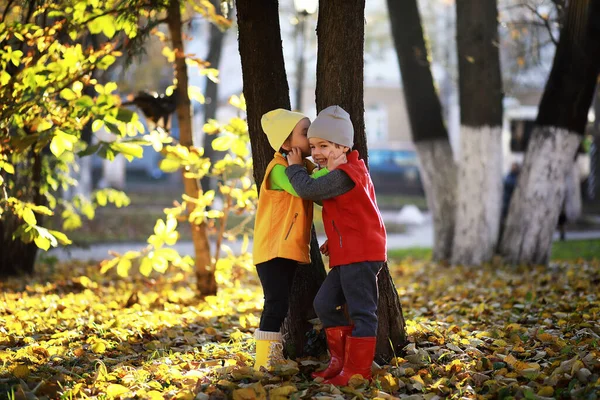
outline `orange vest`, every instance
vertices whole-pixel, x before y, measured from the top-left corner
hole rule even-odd
[[[313,205],[312,201],[302,199],[294,196],[283,190],[272,190],[268,187],[269,175],[274,166],[278,164],[288,167],[287,161],[278,151],[267,167],[260,191],[257,210],[255,219],[253,249],[253,261],[255,265],[265,262],[278,257],[294,260],[300,263],[310,263],[310,255],[309,248],[313,215]]]

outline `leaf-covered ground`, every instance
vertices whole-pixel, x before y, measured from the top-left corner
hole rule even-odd
[[[29,280],[11,280],[0,285],[0,398],[28,399],[45,398],[235,399],[334,398],[426,398],[569,398],[596,399],[600,390],[600,301],[598,297],[600,262],[556,263],[549,268],[516,269],[500,266],[480,268],[449,267],[407,260],[390,264],[401,299],[411,344],[388,365],[381,366],[373,383],[352,380],[352,387],[340,388],[320,384],[307,378],[318,365],[314,359],[298,360],[298,368],[288,365],[272,374],[253,371],[251,331],[257,326],[262,297],[255,272],[235,269],[222,276],[220,295],[201,302],[194,297],[192,276],[179,273],[147,279],[132,278],[124,280],[98,274],[97,265],[73,264],[39,268],[39,275]]]

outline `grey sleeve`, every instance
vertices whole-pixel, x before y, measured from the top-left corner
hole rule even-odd
[[[306,199],[314,201],[319,201],[329,199],[343,194],[354,188],[355,184],[347,174],[341,170],[334,170],[323,176],[315,179],[309,176],[308,172],[300,165],[292,165],[286,168],[286,173],[294,189],[300,197]]]

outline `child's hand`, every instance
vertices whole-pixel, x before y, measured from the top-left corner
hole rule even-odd
[[[328,240],[326,240],[323,245],[320,246],[320,250],[323,255],[328,256],[329,256],[328,244]]]
[[[303,159],[301,151],[299,148],[293,148],[288,152],[287,156],[287,160],[289,165],[293,165],[298,164],[302,165],[303,163]]]
[[[347,158],[345,153],[343,153],[336,157],[335,158],[332,151],[328,157],[327,168],[330,172],[331,171],[335,169],[339,166],[343,164],[347,163]]]

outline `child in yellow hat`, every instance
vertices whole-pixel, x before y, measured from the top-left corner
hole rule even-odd
[[[303,158],[311,155],[307,136],[310,120],[303,114],[283,109],[275,109],[262,115],[261,124],[271,146],[275,151],[274,157],[267,167],[260,190],[254,230],[253,256],[264,294],[264,306],[259,327],[255,332],[256,348],[256,357],[255,368],[270,367],[275,363],[283,360],[281,326],[288,312],[289,297],[293,280],[298,264],[310,264],[309,250],[313,213],[313,201],[301,199],[292,187],[286,174],[288,163],[284,154],[294,148],[298,148]],[[303,164],[310,174],[315,165],[304,159]],[[316,171],[314,177],[325,175],[327,170]]]

